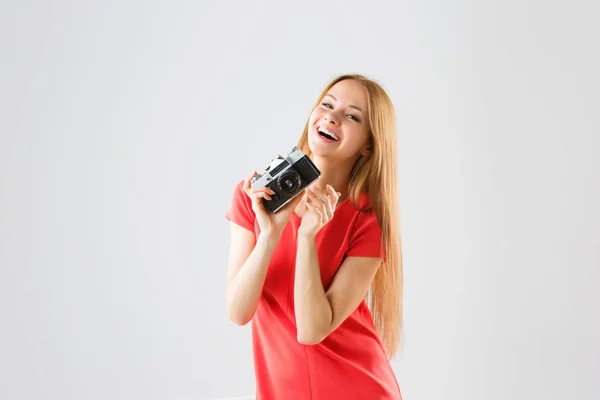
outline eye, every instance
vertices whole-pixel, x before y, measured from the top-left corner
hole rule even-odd
[[[356,122],[360,122],[360,120],[357,116],[350,114],[345,115]],[[330,103],[325,102],[323,102],[320,104],[328,108],[333,109],[333,108]]]

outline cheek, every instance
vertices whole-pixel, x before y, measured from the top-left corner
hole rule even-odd
[[[368,131],[361,127],[361,128],[357,127],[353,127],[350,131],[350,135],[348,136],[352,138],[353,145],[360,146],[364,144],[369,140],[369,136]]]
[[[321,116],[321,113],[319,109],[317,108],[313,110],[309,118],[309,121],[311,126],[319,120]]]

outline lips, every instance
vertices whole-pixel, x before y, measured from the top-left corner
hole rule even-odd
[[[341,137],[338,131],[329,127],[325,127],[325,125],[316,125],[315,129],[315,133],[318,137],[320,139],[324,142],[329,143],[333,143],[341,141]]]
[[[320,133],[320,131],[325,131],[328,133],[330,133],[336,136],[338,140],[342,138],[341,137],[339,131],[328,126],[322,125],[317,125],[317,133]]]
[[[324,136],[317,132],[317,137],[321,140],[328,143],[337,143],[338,141],[328,138]]]

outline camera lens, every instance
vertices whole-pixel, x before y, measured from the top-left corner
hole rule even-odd
[[[280,189],[284,192],[288,193],[292,193],[296,191],[300,187],[301,183],[300,177],[296,171],[291,170],[286,172],[279,177],[277,183]]]

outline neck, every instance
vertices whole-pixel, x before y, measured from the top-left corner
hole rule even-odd
[[[348,190],[350,174],[357,158],[340,161],[326,157],[321,157],[313,154],[311,158],[317,167],[321,172],[321,176],[315,183],[324,190],[328,183],[334,190],[341,193],[339,200],[340,204],[348,195]]]

